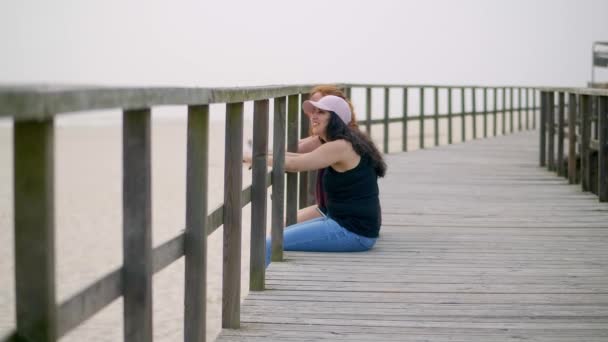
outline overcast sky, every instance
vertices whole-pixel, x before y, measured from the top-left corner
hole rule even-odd
[[[0,82],[50,82],[116,85],[231,86],[328,82],[531,85],[583,86],[590,78],[591,43],[596,40],[608,41],[608,0],[427,0],[423,1],[387,0],[362,1],[354,0],[193,1],[59,0],[50,1],[0,0]],[[607,72],[600,74],[607,81]]]

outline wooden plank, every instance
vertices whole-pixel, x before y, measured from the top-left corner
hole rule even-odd
[[[476,105],[477,105],[476,94],[477,90],[475,87],[471,88],[472,104],[472,139],[477,139],[477,112]]]
[[[518,129],[520,132],[523,128],[522,121],[522,96],[521,91],[522,93],[522,88],[519,87],[517,88],[518,92]]]
[[[528,130],[530,129],[530,88],[525,88],[525,104],[526,108],[525,115],[525,129]]]
[[[452,144],[453,142],[453,129],[452,104],[452,89],[451,87],[447,89],[448,91],[448,144]]]
[[[434,112],[433,110],[434,116],[434,146],[439,146],[439,89],[438,87],[434,87]]]
[[[501,121],[502,135],[506,135],[506,125],[507,107],[506,103],[507,99],[507,95],[506,92],[507,88],[503,87],[502,90],[502,110]]]
[[[41,121],[15,121],[13,138],[14,196],[14,218],[15,288],[17,335],[20,339],[35,341],[55,341],[58,337],[55,301],[56,294],[55,285],[55,269],[54,198],[54,127],[53,118]]]
[[[408,151],[408,88],[403,88],[403,99],[402,104],[403,102],[402,127],[402,151]],[[450,122],[451,124],[451,120],[450,118]],[[451,134],[451,129],[450,132]]]
[[[564,163],[564,150],[565,128],[565,94],[561,92],[558,95],[558,121],[557,144],[557,171],[558,175],[563,177],[566,173],[566,169]]]
[[[151,113],[149,108],[138,110],[125,110],[123,116],[123,267],[124,341],[150,341],[152,337],[152,277],[153,273],[152,252],[151,205]]]
[[[549,171],[556,171],[555,158],[555,102],[554,93],[549,92],[551,93],[547,93],[546,116],[547,114],[546,122],[548,127],[547,130],[547,137],[548,141],[547,148],[547,164]]]
[[[493,135],[495,138],[498,134],[497,133],[497,125],[498,127],[497,120],[497,98],[498,88],[493,88]]]
[[[488,120],[487,115],[488,117],[487,97],[487,90],[488,90],[485,86],[483,89],[483,132],[484,138],[487,138],[488,134]]]
[[[184,341],[206,341],[206,302],[207,262],[207,213],[209,127],[209,107],[205,105],[188,107],[188,124],[186,180],[186,227],[184,235],[185,275],[184,316]]]
[[[539,145],[539,154],[540,160],[539,165],[543,168],[546,164],[546,143],[547,137],[546,130],[547,124],[546,125],[547,110],[547,101],[548,93],[544,92],[541,92],[541,100],[540,123],[540,132],[539,136],[540,140]],[[503,135],[504,133],[504,125],[503,127]]]
[[[241,263],[242,216],[241,201],[242,175],[243,140],[243,102],[231,103],[226,105],[225,162],[224,191],[223,266],[222,301],[222,328],[238,329],[240,323]]]
[[[298,144],[298,126],[299,104],[299,95],[292,95],[288,97],[287,104],[287,152],[297,152]],[[286,224],[287,226],[295,224],[297,221],[298,197],[298,174],[292,172],[287,173],[286,190]]]
[[[578,106],[577,95],[570,93],[568,95],[568,180],[569,184],[575,184],[578,178],[577,171],[577,167],[576,146],[577,142],[576,131],[576,121]]]
[[[590,160],[589,153],[590,155],[591,125],[591,97],[587,95],[582,95],[580,98],[580,105],[579,110],[581,123],[580,126],[580,131],[581,139],[579,148],[581,159],[581,165],[580,169],[581,175],[581,186],[583,191],[590,191],[591,187],[590,183],[591,179],[590,164]]]
[[[389,122],[390,99],[390,90],[387,86],[384,89],[384,105],[383,128],[383,151],[386,155],[389,151],[389,127],[390,129]]]
[[[266,233],[266,214],[267,188],[266,179],[267,169],[269,110],[269,100],[259,100],[254,103],[253,151],[252,166],[252,195],[251,218],[250,257],[250,285],[249,287],[251,291],[260,291],[265,289],[265,279]]]
[[[598,157],[598,197],[600,202],[608,202],[608,96],[599,97],[598,122],[598,138],[599,142]]]
[[[461,89],[460,87],[461,103],[461,142],[467,141],[466,140],[466,118],[465,114],[466,110],[466,104],[465,100],[466,100],[465,88],[463,86]]]
[[[536,112],[537,104],[536,97],[537,91],[538,90],[534,89],[532,91],[532,100],[534,111],[533,109],[532,118],[532,129],[536,129],[536,123],[537,117]]]
[[[366,105],[366,119],[365,123],[366,127],[366,131],[370,138],[372,137],[371,126],[371,118],[372,102],[371,89],[372,88],[369,87],[365,88],[366,92],[365,91]]]
[[[513,102],[514,94],[514,88],[510,86],[509,91],[509,120],[510,132],[513,133],[514,131],[514,100]]]
[[[424,126],[425,112],[425,108],[424,104],[425,100],[424,98],[425,94],[425,89],[424,87],[420,87],[420,93],[419,104],[420,108],[419,115],[419,149],[424,149],[424,141],[425,131]]]
[[[299,172],[299,202],[298,208],[301,209],[309,206],[310,201],[309,196],[309,188],[311,188],[309,181],[309,172]],[[304,113],[303,108],[301,108],[300,119],[300,139],[303,139],[309,136],[309,120],[308,116]],[[301,94],[301,101],[303,102],[309,98],[309,94]]]
[[[286,97],[274,98],[273,146],[273,156],[272,179],[273,186],[272,191],[271,245],[272,254],[271,261],[283,261],[283,242],[285,190],[285,181],[284,168],[285,154],[286,108]]]

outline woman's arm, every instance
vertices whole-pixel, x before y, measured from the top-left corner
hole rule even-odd
[[[322,145],[321,140],[320,142],[319,136],[314,135],[300,140],[298,144],[298,148],[297,152],[300,153],[307,153],[312,151]]]
[[[347,153],[351,148],[347,141],[340,139],[334,141],[328,142],[322,145],[311,152],[305,153],[299,153],[285,152],[285,163],[284,165],[285,171],[294,172],[316,170],[330,166],[346,159]],[[247,164],[252,164],[252,157],[251,153],[243,153],[243,162]],[[267,158],[267,165],[272,166],[273,164],[273,156],[269,154]]]

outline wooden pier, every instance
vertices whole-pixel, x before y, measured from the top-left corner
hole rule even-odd
[[[266,291],[251,293],[241,307],[241,328],[236,330],[224,329],[217,341],[550,341],[608,341],[608,204],[597,202],[597,197],[538,166],[538,132],[533,131],[388,156],[389,173],[380,185],[384,220],[380,239],[372,251],[360,253],[319,253],[285,252],[286,262],[271,264],[267,270]]]

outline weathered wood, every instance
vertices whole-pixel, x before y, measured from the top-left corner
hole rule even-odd
[[[299,101],[299,95],[289,95],[287,102],[287,152],[297,152],[298,144],[298,129]],[[287,173],[286,190],[286,224],[287,226],[295,224],[297,221],[298,197],[298,174],[292,172]]]
[[[371,126],[371,120],[372,100],[372,95],[371,88],[366,86],[365,90],[366,90],[365,94],[366,102],[366,113],[365,111],[366,117],[365,125],[366,127],[366,131],[370,138],[372,137]]]
[[[589,146],[590,142],[591,124],[591,96],[587,95],[581,95],[580,99],[579,116],[581,121],[580,126],[580,144],[579,148],[581,161],[580,173],[581,171],[581,186],[583,191],[590,191],[591,187],[590,182],[591,175],[589,159],[590,150]]]
[[[514,96],[514,88],[510,86],[509,91],[509,118],[510,132],[513,133],[515,129],[514,126],[514,100],[513,102]]]
[[[250,283],[249,287],[251,291],[259,291],[264,290],[265,286],[266,225],[266,218],[267,186],[266,181],[267,169],[269,110],[269,100],[259,100],[254,103],[253,149],[252,162],[252,188],[251,223],[250,252]]]
[[[522,89],[518,87],[517,89],[518,91],[518,129],[520,132],[523,128],[522,121],[522,97],[521,93]]]
[[[452,144],[453,142],[453,130],[452,103],[452,89],[451,87],[447,89],[448,93],[448,144]]]
[[[439,89],[438,87],[434,87],[434,112],[433,110],[434,116],[434,146],[439,146]]]
[[[556,171],[555,158],[555,101],[553,92],[548,92],[546,99],[547,102],[546,107],[546,122],[548,127],[547,130],[547,137],[548,141],[547,148],[547,166],[550,171]]]
[[[390,90],[387,86],[384,89],[384,100],[383,133],[383,151],[386,155],[389,151],[389,127],[390,129],[389,122],[390,99]]]
[[[546,164],[546,128],[547,126],[546,121],[547,113],[546,115],[547,107],[547,102],[548,92],[541,92],[541,99],[540,122],[540,132],[539,136],[540,140],[539,145],[539,152],[540,160],[539,165],[543,168]],[[505,133],[503,125],[503,134]],[[503,122],[504,125],[504,119]]]
[[[403,88],[403,96],[402,94],[403,100],[403,110],[402,121],[402,151],[408,151],[408,88]]]
[[[425,108],[424,104],[425,100],[424,98],[425,94],[425,89],[424,87],[420,87],[420,95],[419,104],[420,108],[419,117],[419,149],[424,149],[424,145],[425,131],[424,126],[425,112]]]
[[[497,136],[497,107],[497,96],[498,88],[493,88],[493,92],[492,90],[493,96],[493,136]]]
[[[506,92],[507,88],[503,87],[502,90],[502,113],[501,117],[502,131],[502,135],[506,135],[506,124],[507,108],[506,104],[507,98],[507,94]]]
[[[252,293],[243,304],[243,331],[222,331],[217,341],[238,340],[347,340],[352,341],[409,340],[472,341],[531,340],[562,341],[600,341],[608,335],[606,330],[608,303],[606,238],[608,234],[605,208],[574,188],[563,186],[563,181],[536,166],[535,132],[523,132],[519,134],[444,146],[430,150],[388,155],[389,174],[379,182],[383,207],[383,225],[380,238],[371,251],[359,253],[286,252],[289,262],[273,264],[268,268],[267,291]]]
[[[532,116],[532,129],[536,129],[537,111],[537,102],[536,98],[537,90],[533,89],[532,92],[532,105],[533,109]]]
[[[576,125],[578,105],[577,100],[577,95],[573,93],[569,93],[568,100],[568,178],[569,184],[575,184],[578,178],[577,173],[577,165],[576,146],[577,142],[576,131]]]
[[[152,266],[151,191],[151,113],[149,108],[138,110],[125,110],[123,116],[123,267],[124,341],[152,341]]]
[[[484,138],[487,138],[488,134],[488,120],[487,115],[488,117],[487,97],[487,88],[484,87],[483,90],[483,132]]]
[[[525,115],[525,126],[526,130],[529,130],[530,128],[530,100],[529,102],[530,96],[530,90],[529,88],[525,88],[525,104],[526,108]]]
[[[52,118],[37,122],[29,121],[15,121],[13,138],[14,196],[14,226],[15,286],[17,337],[28,341],[55,341],[58,337],[57,319],[55,303],[55,257],[54,210],[54,124]]]
[[[241,263],[242,223],[241,194],[242,180],[243,134],[243,102],[226,104],[225,161],[224,191],[223,266],[222,301],[222,327],[234,329],[239,328],[240,324]]]
[[[476,99],[476,95],[477,89],[473,87],[472,89],[471,87],[472,105],[472,129],[473,133],[472,135],[472,139],[477,139],[477,113],[476,104],[477,100]]]
[[[299,209],[307,207],[310,203],[309,198],[309,172],[299,172],[299,196],[298,207]],[[300,139],[303,139],[309,136],[309,120],[308,116],[304,113],[303,108],[301,108],[300,119]],[[301,102],[303,102],[309,98],[309,94],[301,94]]]
[[[558,92],[558,120],[557,143],[557,174],[563,177],[566,173],[564,162],[564,150],[565,128],[565,94],[562,92]]]
[[[188,106],[188,121],[186,183],[186,227],[184,235],[185,273],[184,312],[184,341],[206,341],[206,308],[207,264],[207,222],[208,160],[209,134],[209,105]]]
[[[466,98],[465,89],[463,86],[461,89],[460,87],[461,103],[461,142],[467,141],[466,140],[466,114],[465,116],[466,108],[466,101],[465,103]]]
[[[599,98],[598,121],[598,139],[599,143],[598,158],[598,196],[600,202],[608,202],[608,96],[603,96]]]
[[[271,230],[271,249],[272,251],[271,260],[276,262],[283,260],[283,238],[284,220],[285,198],[285,175],[284,175],[286,120],[286,97],[274,98],[273,141],[273,156],[272,179],[273,184],[272,191],[272,207]]]

